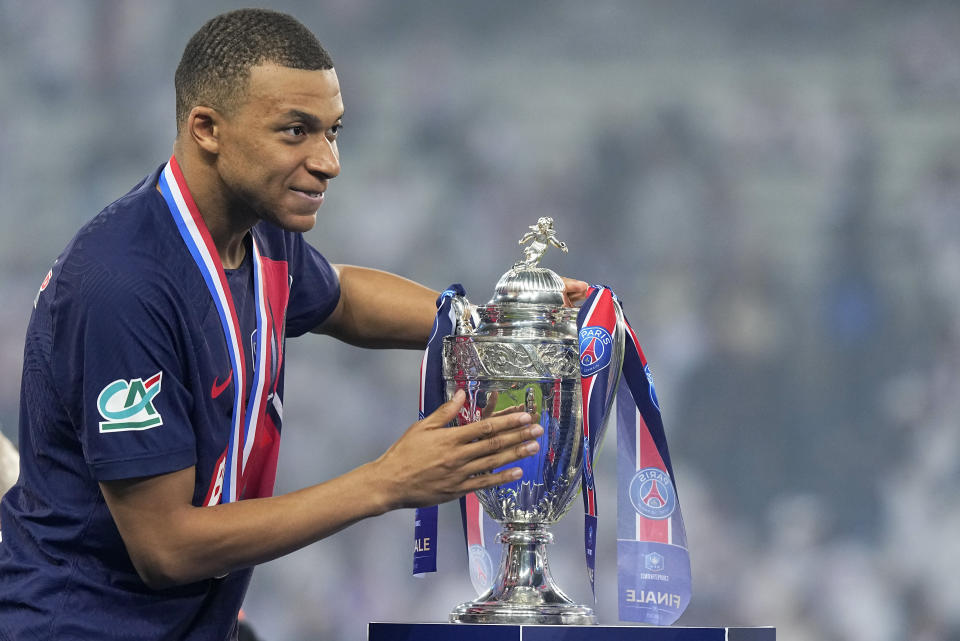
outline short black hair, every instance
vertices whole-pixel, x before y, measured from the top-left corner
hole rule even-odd
[[[176,117],[178,133],[194,105],[202,105],[228,112],[244,94],[251,67],[271,63],[296,69],[319,70],[334,68],[332,59],[312,32],[293,17],[283,13],[262,9],[240,9],[216,16],[203,25],[191,38],[185,48],[175,73]]]

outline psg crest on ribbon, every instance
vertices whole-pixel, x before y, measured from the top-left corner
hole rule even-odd
[[[690,596],[690,566],[678,497],[652,377],[634,333],[624,315],[619,300],[608,287],[594,286],[580,309],[563,306],[564,281],[555,273],[538,265],[550,245],[567,252],[567,246],[557,238],[551,218],[540,218],[520,240],[525,256],[501,277],[488,304],[472,308],[461,285],[453,285],[438,298],[438,316],[421,366],[421,418],[462,388],[467,392],[467,405],[454,422],[463,425],[517,406],[532,414],[544,428],[538,453],[515,464],[523,468],[522,479],[479,491],[460,500],[472,579],[480,597],[457,606],[449,616],[452,622],[519,624],[596,624],[593,609],[570,600],[552,580],[545,546],[554,540],[548,528],[570,509],[579,490],[585,503],[584,548],[589,580],[594,587],[598,511],[593,462],[617,399],[618,451],[618,593],[620,620],[671,625],[687,606]],[[419,543],[436,538],[436,507],[417,510],[414,573],[435,571],[435,549]],[[498,568],[490,559],[500,558]]]

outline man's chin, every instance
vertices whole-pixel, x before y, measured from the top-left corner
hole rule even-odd
[[[284,217],[277,222],[284,230],[297,233],[304,233],[310,231],[316,225],[317,215],[317,210],[310,214],[297,214]]]
[[[310,231],[317,223],[317,212],[313,212],[312,214],[292,216],[285,221],[283,221],[289,223],[283,227],[288,231],[302,233]]]

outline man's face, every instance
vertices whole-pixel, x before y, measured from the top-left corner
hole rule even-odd
[[[222,122],[217,166],[223,185],[230,215],[248,216],[270,221],[287,230],[302,232],[312,228],[329,182],[340,170],[337,136],[341,127],[343,108],[337,76],[333,69],[308,71],[269,64],[251,68],[246,95]]]

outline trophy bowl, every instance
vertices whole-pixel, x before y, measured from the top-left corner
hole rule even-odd
[[[452,622],[518,624],[596,624],[593,609],[575,603],[560,590],[551,576],[544,546],[554,539],[548,528],[569,510],[580,487],[584,459],[579,342],[576,324],[578,309],[563,306],[564,283],[554,272],[536,265],[553,234],[551,219],[542,219],[531,230],[543,229],[543,220],[550,221],[538,254],[526,251],[526,261],[517,263],[499,279],[493,300],[473,311],[463,296],[453,300],[458,320],[455,334],[443,340],[443,376],[447,400],[460,388],[467,392],[467,401],[455,421],[460,426],[500,413],[527,411],[544,427],[537,453],[516,463],[524,472],[519,480],[475,492],[484,510],[503,527],[498,538],[503,545],[499,567],[492,587],[475,600],[461,604],[449,615]],[[614,362],[619,363],[623,355],[623,331],[619,326],[612,344]],[[610,376],[619,377],[620,366],[609,368]],[[597,446],[602,438],[603,426],[599,426]],[[565,250],[565,243],[551,242]],[[615,378],[609,389],[617,389]]]

